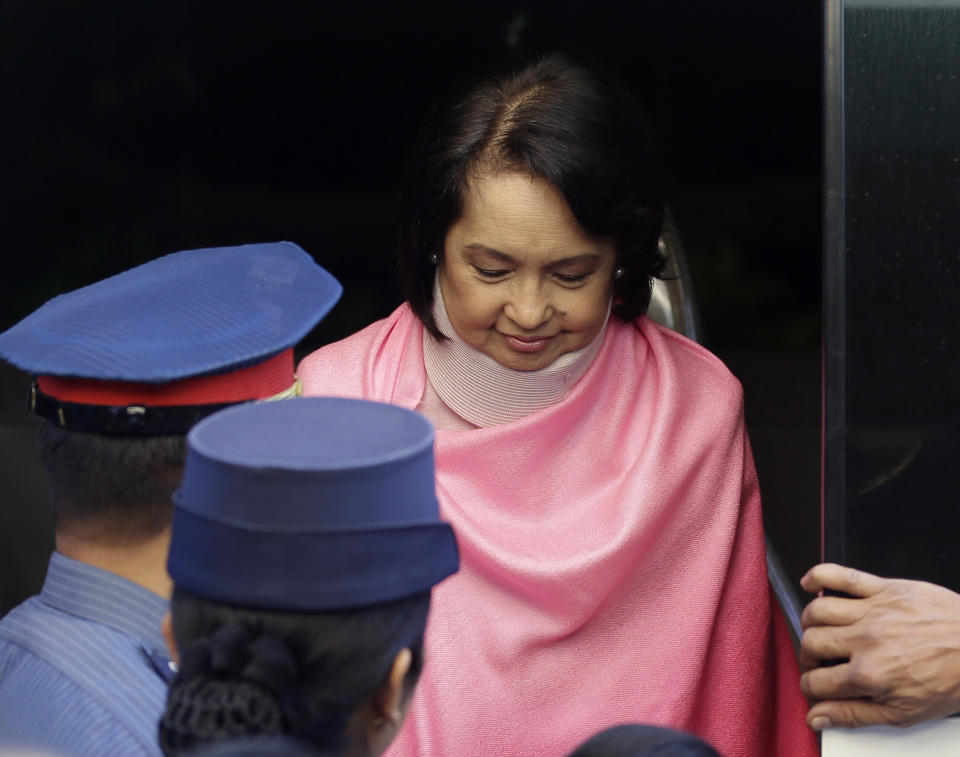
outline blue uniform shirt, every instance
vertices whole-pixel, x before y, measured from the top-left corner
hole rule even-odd
[[[53,553],[42,592],[17,607],[0,620],[0,746],[36,746],[56,754],[102,756],[162,755],[157,743],[157,725],[166,701],[166,649],[160,625],[168,604],[165,599],[113,573]]]

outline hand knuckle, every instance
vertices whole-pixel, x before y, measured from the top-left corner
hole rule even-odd
[[[878,642],[878,636],[876,631],[869,625],[866,625],[860,629],[857,638],[858,646],[863,649],[869,649],[875,647]]]
[[[819,646],[818,642],[822,634],[820,629],[815,627],[809,628],[803,632],[800,643],[801,649],[804,653],[814,657],[818,656],[818,652]]]
[[[896,598],[900,598],[910,596],[916,588],[917,584],[901,579],[889,579],[885,588],[886,592],[890,594]]]
[[[851,685],[858,691],[864,693],[868,693],[876,691],[878,687],[878,679],[876,671],[872,665],[864,663],[858,660],[852,660],[849,667],[848,674],[848,679]]]

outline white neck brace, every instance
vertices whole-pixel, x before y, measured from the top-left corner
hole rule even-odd
[[[599,332],[590,343],[581,349],[563,354],[547,367],[534,371],[519,371],[505,367],[489,356],[470,346],[459,337],[450,322],[442,298],[439,282],[435,282],[433,313],[438,328],[447,339],[438,341],[424,329],[423,341],[424,361],[427,375],[437,394],[453,412],[476,426],[487,427],[500,425],[517,420],[562,400],[590,366],[602,344],[610,309]]]

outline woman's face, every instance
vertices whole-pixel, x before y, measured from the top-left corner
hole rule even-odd
[[[579,226],[564,198],[550,183],[518,173],[485,174],[471,182],[461,216],[447,231],[439,279],[444,303],[453,328],[464,341],[508,368],[527,371],[546,367],[559,356],[586,346],[598,333],[606,318],[611,297],[615,254],[613,242],[588,236]]]

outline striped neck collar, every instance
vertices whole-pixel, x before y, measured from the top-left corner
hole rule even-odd
[[[470,346],[459,337],[450,322],[442,297],[439,282],[435,280],[433,313],[436,324],[446,339],[438,340],[424,330],[423,340],[424,360],[427,375],[437,394],[450,409],[469,422],[480,427],[498,426],[518,420],[563,400],[592,363],[602,344],[609,316],[594,339],[583,348],[563,354],[547,367],[534,371],[518,371],[502,365],[492,358]]]

